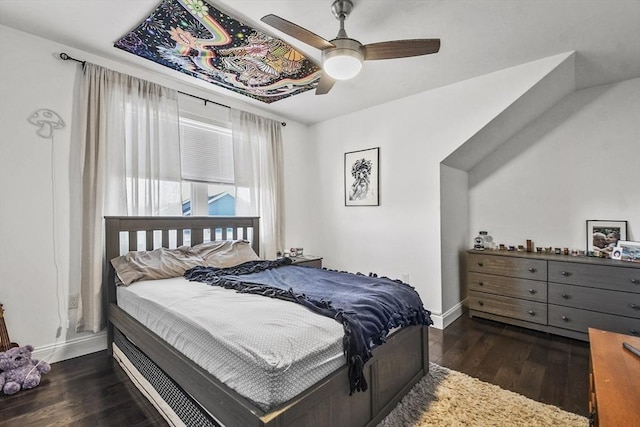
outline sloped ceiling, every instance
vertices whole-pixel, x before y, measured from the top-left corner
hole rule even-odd
[[[210,92],[212,98],[224,102],[225,98],[240,99],[276,115],[309,124],[317,123],[347,113],[502,69],[569,51],[576,51],[576,87],[582,88],[640,77],[640,0],[458,0],[354,0],[354,11],[346,23],[348,35],[364,43],[409,38],[439,38],[443,41],[440,53],[416,58],[366,62],[363,71],[353,80],[337,83],[328,95],[317,96],[311,91],[267,105],[189,77],[187,83]],[[113,43],[134,27],[159,4],[161,0],[1,0],[0,5],[0,23],[26,32],[122,63],[148,69],[180,79],[177,71],[164,69],[113,47]],[[329,39],[337,35],[338,23],[330,12],[331,0],[207,0],[214,6],[244,22],[288,42],[319,63],[320,52],[263,24],[259,19],[269,12],[278,15]]]
[[[521,92],[517,92],[515,99],[452,153],[443,160],[443,164],[468,172],[472,169],[483,159],[566,96],[575,91],[575,53],[567,53],[525,64],[505,70],[491,73],[506,78],[505,74],[516,73],[520,76],[529,76],[530,86]]]

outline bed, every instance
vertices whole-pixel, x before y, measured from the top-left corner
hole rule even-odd
[[[123,363],[133,362],[130,375],[134,384],[147,390],[143,392],[161,412],[167,407],[169,412],[181,419],[176,424],[194,425],[253,426],[257,427],[278,426],[374,426],[382,420],[400,400],[428,371],[428,327],[421,325],[404,327],[391,334],[385,343],[373,350],[373,356],[365,365],[363,370],[368,384],[367,390],[351,393],[347,366],[343,364],[317,381],[303,391],[272,408],[267,409],[242,395],[185,355],[118,305],[118,295],[115,271],[109,262],[106,275],[109,353]],[[194,246],[210,240],[249,240],[254,252],[259,253],[259,219],[255,217],[105,217],[106,260],[113,259],[128,251],[150,250],[159,246],[166,248],[185,245]],[[136,372],[136,367],[142,367],[154,375]]]

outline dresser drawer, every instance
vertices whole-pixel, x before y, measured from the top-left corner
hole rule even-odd
[[[545,325],[547,324],[547,304],[543,303],[508,297],[473,291],[469,291],[469,309],[480,311],[497,315]]]
[[[640,269],[631,267],[611,266],[594,265],[571,262],[567,262],[549,261],[548,267],[549,269],[549,282],[554,282],[608,289],[627,292],[640,293]]]
[[[544,281],[540,281],[492,275],[473,272],[468,272],[468,289],[474,291],[483,292],[542,302],[547,302],[547,283]]]
[[[548,289],[549,295],[548,303],[553,304],[602,312],[629,317],[640,318],[640,294],[636,294],[624,292],[618,292],[604,289],[600,289],[554,283],[549,283]]]
[[[561,328],[580,332],[587,333],[589,327],[611,331],[629,335],[640,336],[640,319],[613,315],[613,314],[600,313],[586,310],[549,304],[548,307],[549,311],[548,315],[549,325]]]
[[[506,276],[545,281],[547,280],[547,261],[543,260],[521,258],[508,256],[501,256],[478,254],[474,253],[469,255],[468,260],[468,271]]]

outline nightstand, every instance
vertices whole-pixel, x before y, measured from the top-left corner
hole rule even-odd
[[[318,268],[322,268],[322,257],[318,256],[310,255],[304,255],[299,257],[289,257],[292,261],[292,265],[303,266],[313,267]]]

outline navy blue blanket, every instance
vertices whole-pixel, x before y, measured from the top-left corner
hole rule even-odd
[[[363,371],[364,364],[372,357],[372,348],[383,343],[390,329],[403,326],[432,324],[429,312],[423,308],[422,301],[414,288],[401,282],[385,278],[290,265],[292,260],[285,258],[275,261],[250,261],[235,267],[223,269],[211,267],[195,267],[185,273],[186,279],[237,290],[244,293],[258,294],[299,303],[322,315],[330,317],[342,323],[345,331],[343,344],[349,370],[350,392],[367,390],[367,385]]]

